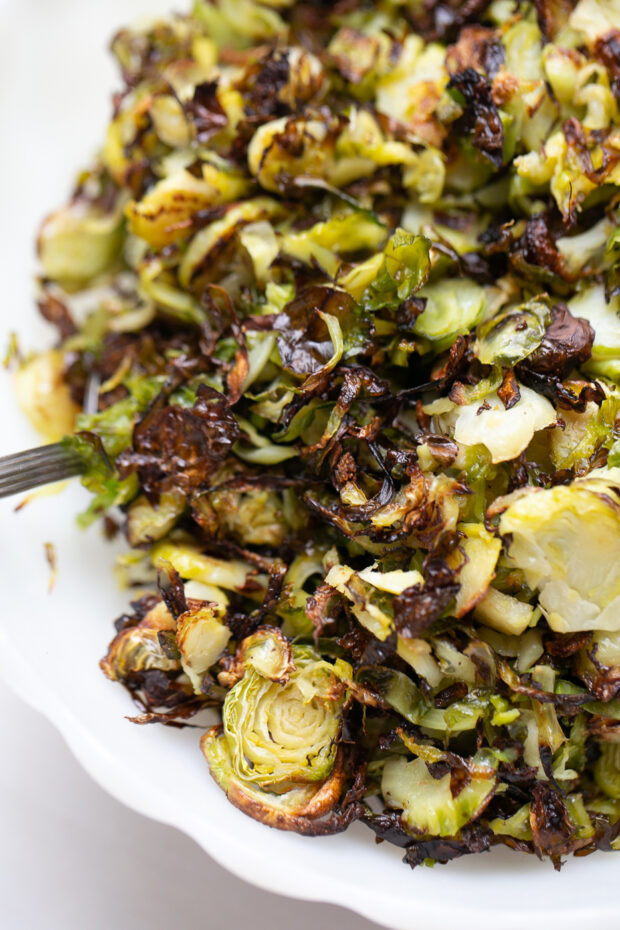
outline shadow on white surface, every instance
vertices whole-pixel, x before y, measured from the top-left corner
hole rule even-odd
[[[171,930],[181,927],[209,930],[217,928],[267,930],[279,927],[289,930],[371,930],[378,926],[338,907],[289,900],[253,888],[222,869],[191,840],[178,831],[142,817],[110,798],[84,773],[50,723],[22,703],[0,683],[0,741],[3,763],[0,767],[0,926],[5,930]]]

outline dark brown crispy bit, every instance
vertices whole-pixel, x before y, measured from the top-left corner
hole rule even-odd
[[[455,89],[464,99],[464,112],[455,125],[456,129],[470,135],[472,143],[496,169],[501,167],[503,160],[504,132],[502,122],[492,97],[490,86],[486,78],[471,67],[467,67],[462,71],[452,74],[447,89]]]
[[[138,472],[141,485],[148,495],[156,495],[166,490],[179,489],[185,494],[207,486],[230,452],[234,441],[242,435],[224,396],[202,384],[198,389],[196,402],[191,409],[178,406],[155,405],[134,429],[133,448],[119,455],[117,464],[122,475]]]

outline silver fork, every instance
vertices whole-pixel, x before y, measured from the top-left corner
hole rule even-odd
[[[61,442],[57,442],[0,458],[0,498],[30,490],[39,486],[63,480],[79,474],[83,469],[83,463],[79,456]]]

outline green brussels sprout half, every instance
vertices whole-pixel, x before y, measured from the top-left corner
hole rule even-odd
[[[493,769],[489,769],[488,774],[470,776],[469,781],[454,792],[451,786],[450,772],[437,779],[428,769],[426,762],[419,758],[408,761],[402,757],[389,760],[384,766],[381,785],[381,791],[388,807],[403,811],[402,817],[408,829],[414,833],[425,835],[454,836],[466,824],[479,816],[491,800],[495,792],[497,783]]]
[[[620,504],[617,497],[620,484],[620,468],[597,471],[566,486],[559,486],[549,489],[528,489],[505,499],[499,525],[500,532],[509,539],[508,552],[511,563],[523,571],[526,580],[532,589],[538,589],[540,605],[551,628],[562,633],[589,630],[619,631],[620,627],[620,568],[617,557],[617,542],[620,531]]]
[[[545,304],[535,301],[531,301],[521,307],[506,312],[482,324],[477,331],[478,339],[476,353],[482,364],[514,365],[528,356],[540,345],[550,318],[549,311]]]
[[[42,225],[39,236],[38,249],[43,272],[47,277],[57,280],[70,289],[78,289],[109,270],[118,256],[123,242],[123,228],[122,215],[117,210],[106,214],[86,203],[76,201],[68,207],[53,214]]]
[[[175,623],[164,603],[160,603],[149,611],[139,624],[120,631],[111,643],[106,656],[101,662],[101,668],[109,679],[116,681],[127,681],[135,674],[155,669],[166,672],[177,671],[181,668],[180,657],[176,649],[165,648],[165,634],[170,632],[174,636]]]
[[[451,345],[459,335],[467,333],[475,327],[484,312],[486,302],[484,289],[470,279],[447,279],[426,285],[418,294],[427,301],[425,308],[415,322],[414,332],[428,340],[437,353]]]
[[[224,622],[225,609],[219,604],[207,602],[196,608],[187,610],[177,618],[176,639],[180,654],[182,668],[189,678],[196,693],[201,694],[204,676],[220,657],[231,638],[231,632]]]
[[[321,659],[312,648],[301,646],[290,647],[290,659],[282,661],[283,639],[270,631],[261,631],[242,647],[243,676],[228,692],[224,705],[222,730],[210,730],[203,738],[202,746],[213,776],[233,802],[258,819],[289,830],[295,817],[311,817],[325,812],[336,802],[335,787],[340,784],[338,743],[347,696],[345,679],[351,675],[350,667],[340,661],[333,665]]]

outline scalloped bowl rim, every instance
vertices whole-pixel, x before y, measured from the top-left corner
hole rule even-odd
[[[83,720],[50,690],[24,689],[28,665],[8,642],[5,635],[0,635],[0,673],[8,686],[32,708],[42,713],[58,730],[81,765],[100,786],[119,801],[143,815],[181,830],[189,836],[221,865],[239,877],[263,889],[292,898],[330,903],[348,908],[367,918],[398,930],[410,930],[414,927],[442,930],[451,921],[458,921],[461,930],[479,930],[481,917],[490,922],[500,922],[505,929],[521,927],[528,920],[532,929],[548,925],[547,921],[551,915],[555,925],[566,930],[582,930],[585,919],[611,921],[617,916],[616,906],[590,903],[583,908],[557,906],[543,914],[538,905],[514,910],[513,905],[492,909],[484,904],[484,888],[480,887],[481,907],[473,911],[465,910],[461,901],[420,900],[419,894],[412,895],[411,905],[415,907],[415,924],[409,909],[379,888],[348,884],[323,874],[311,876],[307,863],[298,863],[291,857],[278,863],[278,871],[265,867],[265,857],[259,846],[248,846],[243,834],[211,822],[200,825],[193,820],[191,809],[186,803],[175,803],[173,796],[150,784],[146,790],[143,777],[130,769],[89,731]],[[485,868],[486,862],[480,857],[480,873],[473,882],[494,877]],[[445,872],[446,894],[450,891],[450,867],[441,867]],[[558,878],[547,863],[540,863],[540,868],[548,869],[550,883]],[[412,878],[407,867],[399,863],[404,883]],[[519,878],[520,866],[515,860],[514,878]],[[572,869],[572,878],[578,877]]]

